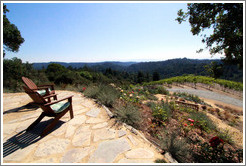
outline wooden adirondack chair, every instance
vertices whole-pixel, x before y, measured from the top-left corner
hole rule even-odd
[[[55,127],[61,117],[65,115],[69,110],[70,112],[70,116],[71,120],[74,116],[73,114],[72,101],[72,97],[74,96],[69,96],[65,98],[59,100],[55,100],[51,102],[48,102],[44,99],[46,98],[42,96],[38,93],[24,86],[23,85],[24,90],[43,111],[39,117],[26,129],[26,131],[30,130],[36,125],[46,116],[50,117],[54,117],[54,120],[42,131],[41,135],[42,137],[46,135],[51,129]],[[66,102],[62,102],[60,101],[65,101],[63,100],[69,100]],[[49,96],[52,97],[54,97],[52,96],[57,94],[53,94]]]
[[[26,86],[30,89],[38,93],[42,96],[49,96],[51,94],[55,94],[55,92],[54,88],[54,84],[41,85],[37,86],[31,79],[24,77],[22,77],[22,79]],[[55,95],[54,98],[54,100],[57,100],[57,96]],[[50,101],[50,98],[47,99]]]

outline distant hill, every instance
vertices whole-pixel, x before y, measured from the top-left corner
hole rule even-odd
[[[136,73],[139,71],[152,75],[155,71],[159,73],[161,79],[179,76],[186,74],[192,74],[205,76],[208,75],[205,70],[204,66],[214,61],[219,63],[223,63],[219,59],[215,60],[210,60],[206,59],[202,60],[195,59],[179,58],[177,59],[173,59],[164,61],[148,62],[119,62],[115,61],[109,62],[87,63],[80,62],[78,63],[51,62],[47,63],[33,63],[33,67],[36,69],[40,69],[45,68],[51,63],[57,63],[62,65],[66,67],[71,66],[74,68],[81,68],[85,66],[89,67],[96,71],[104,72],[107,68],[111,68],[112,70],[121,71],[125,71],[131,73]],[[241,82],[243,81],[243,71],[238,69],[236,66],[230,65],[225,65],[223,74],[220,78],[230,80]]]
[[[94,68],[97,70],[102,70],[107,68],[111,68],[115,70],[121,70],[133,64],[138,63],[136,62],[123,62],[113,61],[111,62],[97,62],[93,63],[79,62],[73,62],[69,63],[63,62],[57,62],[37,63],[33,63],[33,66],[34,68],[39,70],[43,68],[47,68],[48,65],[52,63],[55,63],[63,65],[65,67],[72,66],[70,67],[77,68],[83,68],[85,66],[89,67]]]

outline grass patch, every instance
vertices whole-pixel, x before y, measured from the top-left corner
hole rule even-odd
[[[142,120],[141,115],[138,109],[138,108],[133,105],[129,103],[125,106],[121,106],[123,105],[117,106],[116,106],[115,110],[116,118],[118,121],[123,122],[127,124],[135,127],[138,128],[139,124],[141,121]]]
[[[101,84],[98,86],[92,85],[88,86],[84,92],[84,95],[87,97],[93,98],[98,100],[100,103],[105,105],[109,107],[112,107],[115,102],[119,97],[119,93],[116,89],[111,86],[102,84]]]
[[[202,130],[207,132],[211,132],[210,131],[215,129],[216,127],[212,121],[205,113],[201,112],[191,112],[190,114],[190,118],[194,120],[194,125],[195,127],[199,127]]]
[[[160,145],[163,150],[169,152],[172,156],[175,159],[179,162],[182,163],[189,162],[187,161],[188,159],[190,154],[189,151],[189,145],[186,140],[187,139],[178,137],[178,131],[173,131],[172,133],[168,133],[164,131],[162,134],[161,142]]]

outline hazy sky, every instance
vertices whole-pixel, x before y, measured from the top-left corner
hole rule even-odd
[[[190,31],[190,26],[188,22],[180,24],[176,21],[178,9],[182,9],[186,10],[186,3],[5,3],[10,12],[6,13],[9,20],[17,26],[25,40],[18,53],[7,52],[6,58],[18,57],[24,62],[47,62],[51,61],[70,62],[88,62],[111,61],[153,61],[187,57],[186,58],[208,59],[212,58],[208,51],[199,54],[195,51],[206,46],[201,42],[201,37],[192,35]],[[221,55],[212,57],[218,59]]]

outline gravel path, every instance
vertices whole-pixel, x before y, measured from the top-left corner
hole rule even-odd
[[[235,105],[236,106],[243,107],[243,100],[241,100],[231,97],[227,96],[214,92],[204,90],[190,89],[176,88],[172,88],[170,89],[166,89],[172,92],[185,92],[190,94],[197,95],[197,96],[209,99],[215,100],[229,104]]]

